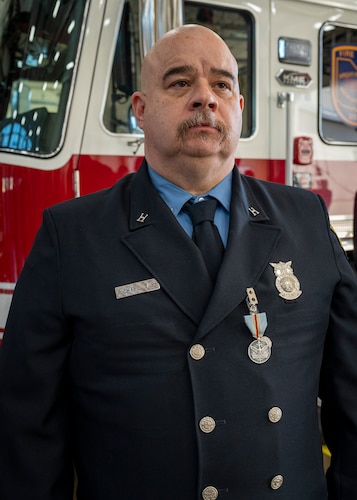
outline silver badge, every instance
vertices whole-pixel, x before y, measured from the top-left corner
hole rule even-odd
[[[300,284],[298,280],[294,274],[291,265],[293,261],[283,262],[280,261],[279,263],[269,263],[273,267],[276,278],[275,283],[276,287],[279,292],[279,296],[287,300],[294,300],[298,298],[302,293],[300,290]]]
[[[272,345],[271,341],[268,337],[264,336],[251,342],[248,348],[248,356],[254,363],[258,364],[262,364],[266,362],[270,358],[271,354],[271,345]]]

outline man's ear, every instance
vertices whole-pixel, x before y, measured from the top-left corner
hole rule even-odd
[[[133,93],[132,98],[132,106],[135,117],[139,126],[143,131],[144,129],[144,122],[145,100],[146,102],[145,96],[142,92],[137,91]]]

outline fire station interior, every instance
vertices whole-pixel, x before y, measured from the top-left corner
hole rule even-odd
[[[41,8],[10,13],[7,31],[0,34],[0,147],[45,155],[54,153],[60,144],[66,114],[68,97],[70,92],[85,1],[65,2],[65,8],[52,22],[52,30],[48,23],[49,14],[43,4]],[[133,115],[130,100],[132,92],[140,87],[141,52],[138,31],[135,27],[139,25],[139,1],[126,1],[124,6],[115,49],[110,80],[106,94],[106,101],[102,118],[105,128],[112,133],[142,133]],[[249,14],[242,11],[213,7],[192,2],[184,2],[185,23],[201,23],[219,31],[238,61],[240,70],[239,78],[242,95],[252,94],[253,69],[254,28]],[[341,40],[357,44],[357,30],[351,30],[346,38],[343,28],[335,30],[326,30],[323,34],[326,51],[323,56],[322,90],[330,89],[331,65],[327,58],[332,46]],[[356,141],[357,128],[346,128],[321,118],[321,133],[328,139]],[[242,137],[249,138],[254,130],[254,103],[246,99]],[[357,273],[357,191],[354,200],[353,247],[348,256]],[[28,35],[27,26],[35,23],[38,28],[36,36],[31,40]],[[323,456],[325,468],[329,465],[329,452],[323,443]],[[42,62],[39,53],[54,54]],[[68,19],[75,19],[72,29],[68,32]],[[325,102],[327,111],[330,103]],[[40,15],[35,19],[31,18],[36,15]]]

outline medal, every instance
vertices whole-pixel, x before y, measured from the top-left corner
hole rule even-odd
[[[271,357],[272,342],[269,337],[263,336],[267,327],[267,318],[266,313],[259,313],[257,307],[258,301],[255,292],[253,288],[247,288],[247,297],[246,301],[249,309],[250,314],[244,316],[245,323],[249,329],[254,339],[248,347],[248,356],[254,363],[259,364],[265,363]]]
[[[275,284],[280,296],[286,300],[294,300],[299,297],[303,293],[300,290],[300,285],[299,281],[293,273],[293,270],[291,266],[292,261],[284,262],[286,263],[280,261],[279,263],[269,263],[273,267],[276,278]]]
[[[248,348],[248,356],[254,363],[259,364],[265,363],[269,359],[271,355],[271,342],[269,338],[270,343],[268,342],[266,337],[262,337],[255,340],[251,342]]]

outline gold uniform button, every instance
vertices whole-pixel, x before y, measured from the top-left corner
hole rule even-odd
[[[215,428],[216,424],[215,420],[212,417],[206,416],[202,418],[199,423],[199,426],[202,432],[207,433],[211,433]]]
[[[217,489],[213,486],[209,486],[205,488],[204,489],[202,492],[202,498],[205,500],[215,500],[217,499],[219,494]]]
[[[199,344],[194,344],[190,349],[190,354],[191,358],[195,360],[199,360],[203,358],[205,355],[205,350],[203,346]]]
[[[283,476],[281,475],[277,475],[273,477],[270,484],[272,489],[275,490],[279,489],[282,486],[283,482]]]
[[[273,407],[269,410],[268,415],[269,421],[273,423],[276,423],[280,421],[282,417],[282,410],[278,407]]]

